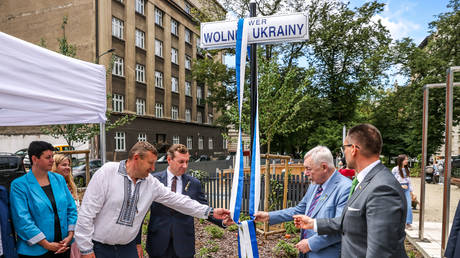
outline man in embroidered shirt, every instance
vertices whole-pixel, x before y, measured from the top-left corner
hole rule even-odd
[[[304,158],[305,175],[310,178],[311,182],[305,195],[300,203],[295,207],[273,212],[257,212],[255,215],[257,221],[268,221],[271,225],[293,220],[293,215],[298,214],[306,214],[312,217],[322,217],[333,218],[341,215],[343,209],[346,204],[351,185],[351,180],[343,176],[335,169],[332,154],[328,148],[323,146],[318,146],[307,152]],[[299,250],[299,257],[303,258],[330,257],[339,257],[341,237],[338,233],[328,235],[320,236],[312,230],[301,230],[301,241],[295,245]]]
[[[348,166],[359,173],[353,181],[349,199],[340,218],[323,218],[313,219],[304,215],[295,215],[295,225],[304,229],[314,229],[319,235],[336,233],[340,232],[342,236],[341,257],[407,257],[404,246],[406,213],[407,205],[404,193],[399,183],[391,173],[379,160],[382,147],[382,138],[378,129],[371,124],[361,124],[350,129],[342,147]]]
[[[150,205],[155,201],[185,214],[201,218],[206,218],[213,216],[218,219],[223,219],[229,217],[229,211],[224,209],[215,209],[191,199],[187,196],[172,192],[150,174],[154,170],[154,166],[157,159],[157,151],[152,145],[146,142],[138,142],[130,150],[128,160],[119,162],[108,162],[95,173],[86,190],[82,204],[79,211],[75,234],[75,238],[83,257],[122,257],[131,258],[138,257],[135,239]]]
[[[193,257],[195,253],[195,241],[194,222],[193,217],[176,212],[160,203],[154,202],[151,207],[150,212],[150,218],[147,235],[146,248],[150,258],[163,257],[161,258],[189,257]],[[169,149],[167,153],[167,160],[169,165],[166,170],[153,174],[160,182],[175,192],[181,194],[186,195],[199,202],[207,205],[208,203],[202,189],[200,181],[190,175],[186,174],[188,167],[190,155],[188,149],[183,144],[174,144]],[[222,220],[217,220],[209,217],[209,221],[221,227],[224,227]],[[137,243],[140,244],[140,230]],[[226,223],[232,223],[230,217]]]

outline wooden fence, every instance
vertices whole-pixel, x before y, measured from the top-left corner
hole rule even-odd
[[[232,180],[233,175],[228,174],[224,174],[219,177],[210,177],[202,178],[201,181],[204,193],[205,193],[210,206],[218,208],[229,208],[231,194]],[[288,175],[287,207],[292,207],[297,205],[301,201],[307,190],[309,182],[304,175]],[[280,175],[271,175],[270,185],[269,206],[270,204],[269,210],[278,210],[282,209],[284,184],[284,173]],[[248,214],[249,210],[249,192],[250,186],[249,175],[245,175],[244,180],[243,200],[241,212]],[[261,182],[261,192],[259,210],[263,211],[265,209],[264,205],[265,187],[264,175],[262,175]]]

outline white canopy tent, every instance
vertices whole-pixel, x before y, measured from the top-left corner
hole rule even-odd
[[[0,126],[48,125],[57,124],[101,123],[101,146],[105,146],[105,135],[104,130],[106,118],[106,72],[104,66],[91,63],[68,57],[0,32]],[[105,147],[101,156],[105,158]]]

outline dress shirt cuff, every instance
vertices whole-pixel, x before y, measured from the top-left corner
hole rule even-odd
[[[30,246],[34,245],[35,244],[36,244],[42,240],[46,238],[43,232],[40,232],[40,233],[31,238],[32,239],[27,240],[27,244]]]
[[[224,224],[224,220],[223,219],[221,223],[223,228],[227,228],[227,225]]]
[[[75,231],[75,224],[73,225],[68,225],[68,231]]]
[[[212,216],[211,211],[213,211],[213,208],[212,207],[208,207],[206,211],[205,212],[205,217],[209,217],[208,218]]]
[[[317,222],[315,218],[314,220],[314,229],[313,227],[314,232],[318,232],[317,226]]]

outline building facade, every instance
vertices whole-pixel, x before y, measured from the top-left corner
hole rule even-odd
[[[107,132],[107,160],[126,158],[128,149],[139,140],[144,140],[156,145],[162,153],[170,144],[181,143],[188,147],[192,155],[203,155],[216,156],[226,153],[226,143],[222,136],[222,129],[213,125],[216,113],[211,104],[206,102],[206,98],[211,94],[206,85],[198,84],[192,78],[192,65],[194,60],[205,57],[199,46],[199,22],[193,15],[194,11],[202,8],[199,1],[190,2],[185,0],[157,0],[153,1],[139,0],[37,0],[19,1],[0,1],[0,30],[14,36],[36,44],[44,43],[48,49],[57,51],[59,47],[57,39],[65,35],[69,43],[76,45],[77,53],[76,58],[105,65],[108,70],[107,78],[108,110],[112,112],[110,119],[114,120],[128,114],[136,117],[131,123]],[[224,11],[216,1],[208,0],[207,3]],[[68,17],[65,32],[61,27],[64,17]]]

